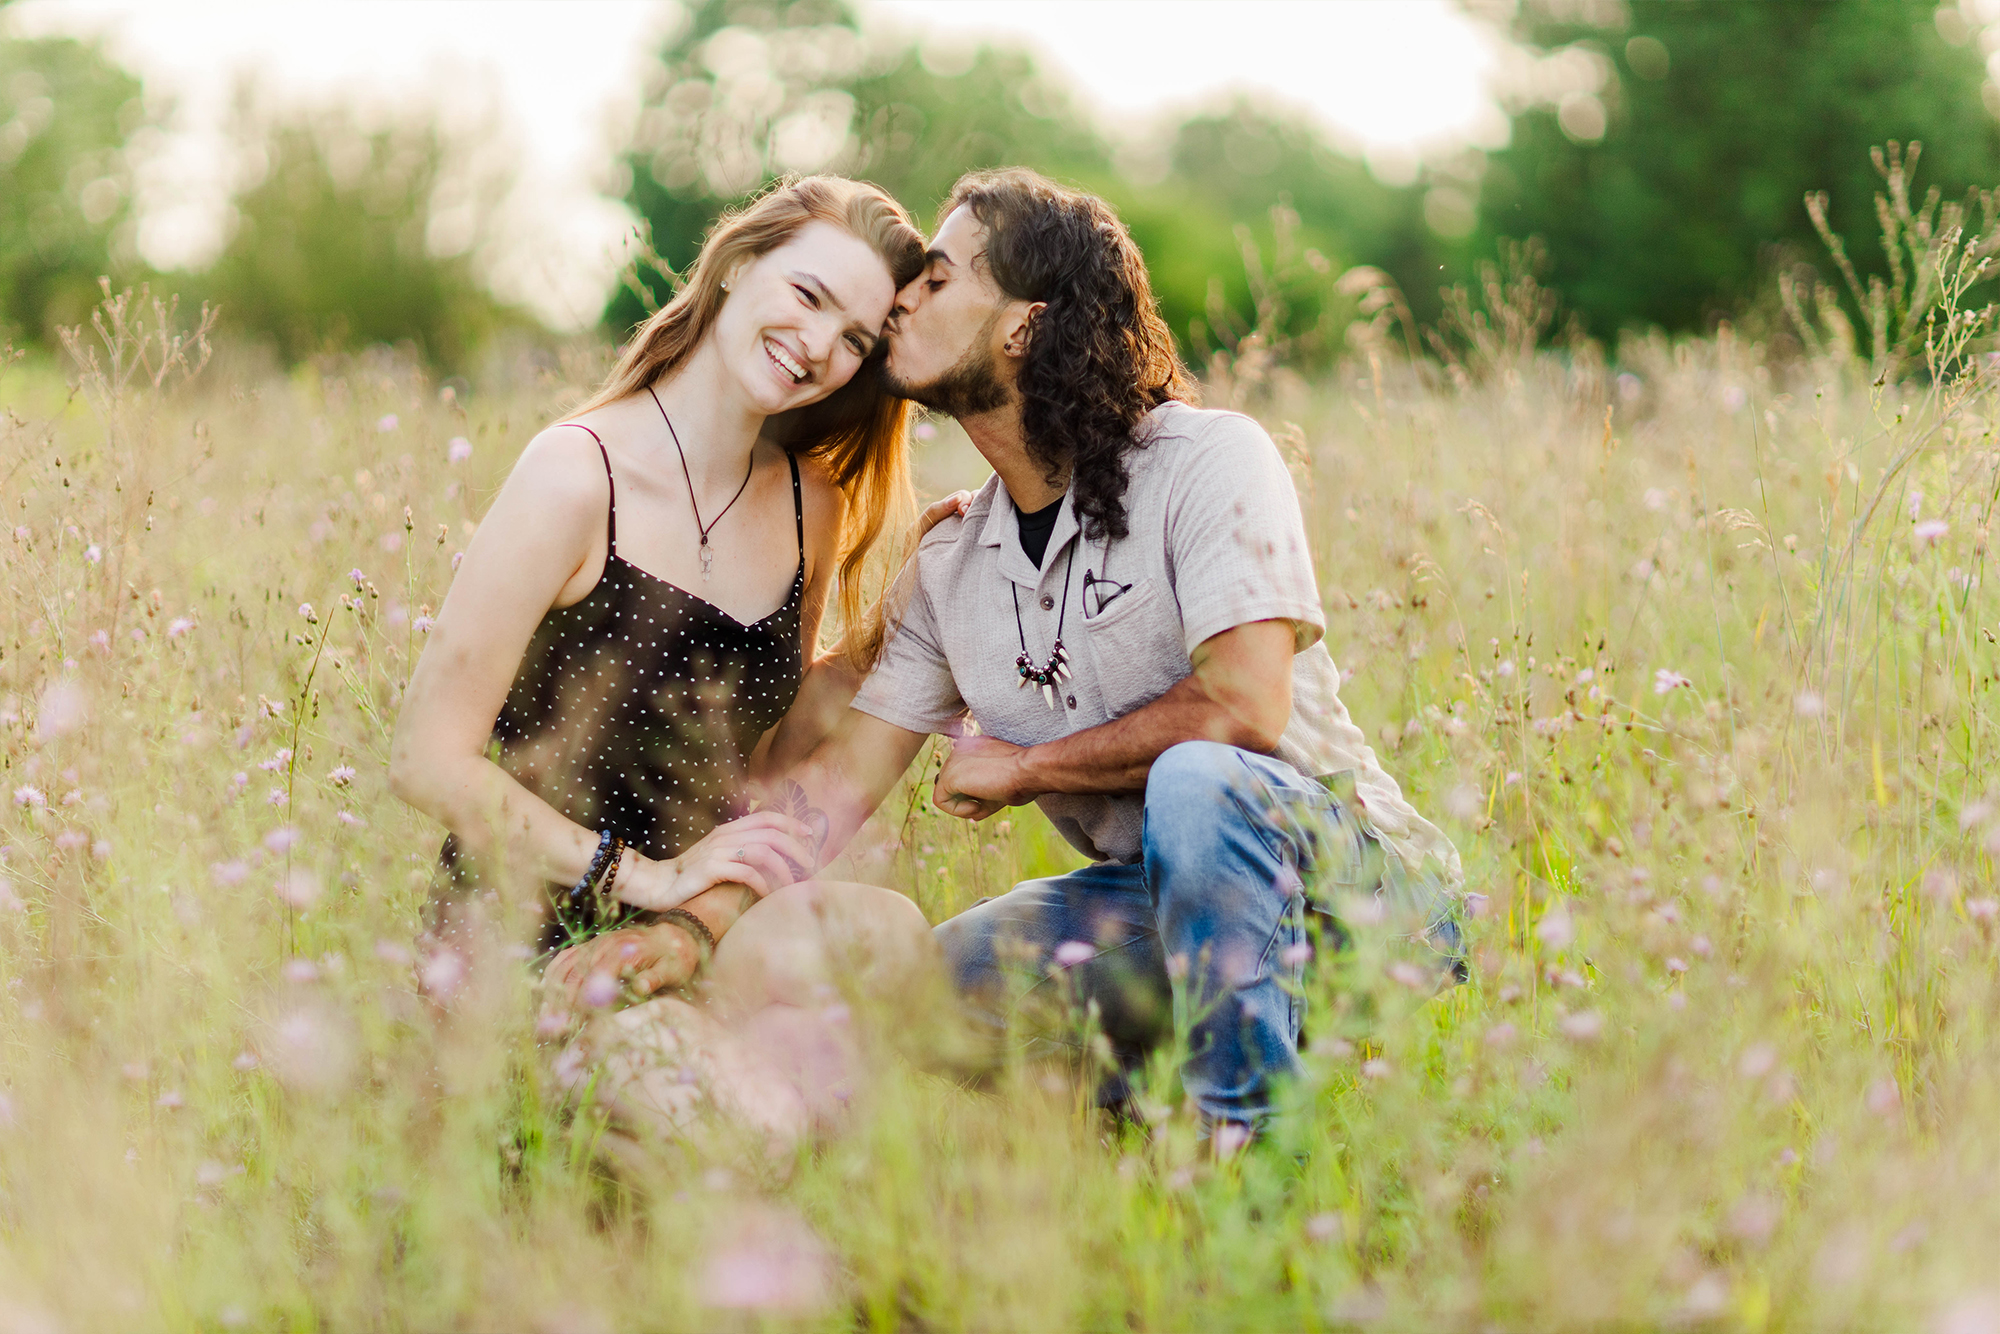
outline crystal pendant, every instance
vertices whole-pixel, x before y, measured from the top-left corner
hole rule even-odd
[[[699,553],[701,578],[706,584],[711,578],[714,555],[712,547],[705,533],[702,537]]]

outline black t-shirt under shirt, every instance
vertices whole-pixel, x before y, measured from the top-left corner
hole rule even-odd
[[[1033,513],[1022,512],[1016,505],[1022,549],[1031,562],[1040,569],[1063,501],[1061,496],[1053,503]]]

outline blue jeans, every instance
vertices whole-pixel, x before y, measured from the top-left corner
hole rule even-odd
[[[1171,747],[1152,764],[1145,793],[1142,859],[1138,864],[1099,863],[1059,877],[1026,881],[935,928],[952,973],[974,1016],[1000,1033],[1013,1023],[1036,1032],[1035,1044],[1076,1039],[1075,1026],[1041,1022],[1047,1013],[1095,1003],[1096,1023],[1123,1069],[1130,1069],[1178,1028],[1188,1041],[1182,1083],[1206,1119],[1256,1123],[1269,1113],[1274,1081],[1297,1069],[1308,911],[1367,896],[1416,927],[1447,967],[1455,967],[1458,937],[1447,894],[1434,878],[1411,876],[1355,816],[1336,789],[1267,756],[1216,743],[1191,740]],[[1112,1079],[1100,1091],[1100,1102],[1123,1097],[1122,1080]]]

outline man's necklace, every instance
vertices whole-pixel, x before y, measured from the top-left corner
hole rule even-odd
[[[754,470],[754,450],[743,482],[727,504],[707,525],[703,525],[685,454],[671,420],[653,389],[649,384],[647,390],[661,411],[677,450],[689,490],[691,506],[694,512],[700,537],[699,557],[701,577],[705,583],[710,580],[713,561],[713,548],[710,541],[710,533],[744,492]]]
[[[1072,543],[1066,566],[1063,599],[1051,653],[1045,664],[1036,667],[1027,650],[1025,632],[1018,600],[1018,585],[1010,582],[1022,652],[1017,658],[1018,688],[1034,683],[1039,686],[1048,708],[1057,709],[1055,690],[1059,683],[1067,680],[1070,676],[1062,635],[1077,543]]]

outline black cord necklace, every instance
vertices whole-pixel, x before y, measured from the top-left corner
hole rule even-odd
[[[647,390],[654,400],[668,426],[680,458],[700,536],[700,573],[704,582],[709,582],[713,561],[713,550],[710,540],[710,533],[744,492],[754,470],[754,451],[743,482],[727,504],[707,525],[703,525],[684,451],[671,421],[653,388],[648,384]]]
[[[1010,583],[1022,651],[1017,659],[1018,688],[1034,683],[1039,686],[1048,708],[1057,708],[1055,687],[1070,677],[1062,636],[1077,543],[1072,543],[1066,566],[1063,599],[1051,653],[1046,663],[1039,667],[1035,666],[1027,650],[1024,627],[1018,601],[1018,584]]]

